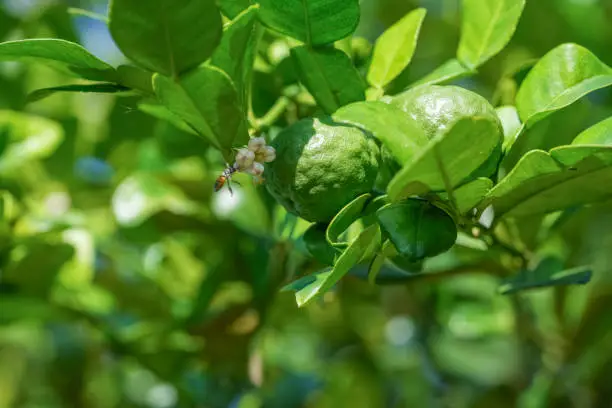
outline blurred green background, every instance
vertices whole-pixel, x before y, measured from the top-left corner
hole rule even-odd
[[[544,290],[513,297],[497,294],[498,278],[475,271],[447,272],[442,278],[375,286],[359,279],[357,270],[319,303],[299,310],[291,293],[280,293],[278,289],[294,278],[321,268],[306,255],[300,236],[307,224],[283,212],[262,189],[244,178],[233,194],[212,192],[213,183],[224,167],[221,157],[201,140],[138,109],[136,98],[91,94],[60,94],[26,105],[26,95],[35,89],[75,82],[48,65],[0,62],[0,407],[206,407],[256,408],[343,407],[612,407],[612,205],[607,203],[565,212],[562,224],[550,229],[546,219],[516,221],[524,246],[546,262],[594,265],[594,281],[587,286]],[[580,43],[612,66],[612,0],[529,0],[517,31],[509,46],[476,76],[459,82],[498,105],[511,104],[526,63],[564,42]],[[80,42],[97,56],[113,64],[124,62],[103,22],[66,12],[72,6],[106,14],[106,0],[0,0],[0,40],[52,37]],[[408,11],[420,6],[428,10],[414,62],[393,87],[399,90],[455,55],[461,21],[459,0],[361,0],[362,18],[356,35],[371,41]],[[280,95],[296,95],[272,134],[286,123],[313,112],[311,101],[300,96],[286,44],[267,32],[260,47],[253,88],[254,111],[261,117]],[[598,91],[542,124],[537,146],[550,147],[567,142],[591,124],[612,115],[612,90]],[[436,260],[443,269],[461,259],[487,257],[475,249],[456,248]],[[365,66],[366,44],[361,43],[353,58]],[[17,142],[6,143],[10,132],[20,135]]]

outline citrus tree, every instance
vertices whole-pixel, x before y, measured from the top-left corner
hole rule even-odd
[[[579,362],[584,349],[598,350],[591,333],[609,300],[609,265],[588,250],[612,242],[585,241],[583,230],[606,222],[612,191],[612,119],[609,104],[596,115],[586,116],[584,106],[612,85],[612,69],[588,49],[574,42],[559,42],[540,55],[503,52],[518,28],[526,0],[463,0],[458,42],[449,59],[420,73],[410,64],[430,32],[421,32],[430,10],[418,7],[397,18],[371,43],[354,33],[364,13],[357,0],[111,0],[107,15],[60,6],[45,15],[51,22],[71,16],[93,20],[107,31],[125,59],[115,65],[103,60],[68,35],[32,35],[0,43],[0,61],[21,61],[45,73],[21,100],[0,111],[1,232],[0,321],[77,321],[91,329],[100,344],[171,384],[180,404],[217,407],[258,384],[248,372],[250,349],[275,312],[275,299],[292,295],[298,307],[329,308],[341,298],[350,303],[359,291],[405,288],[426,349],[432,347],[426,334],[437,326],[426,317],[440,286],[466,275],[486,285],[471,285],[487,295],[494,313],[481,307],[463,317],[467,326],[488,315],[511,342],[493,345],[492,353],[518,349],[500,375],[523,406],[543,401],[587,401],[571,394],[561,375],[566,365]],[[501,52],[506,58],[488,93],[476,82]],[[76,121],[53,110],[74,93],[83,98]],[[247,406],[272,403],[256,391],[239,400]],[[60,387],[59,399],[74,404],[69,377]],[[476,361],[472,380],[497,369]],[[436,353],[462,354],[454,342]],[[594,271],[603,284],[587,293]],[[566,381],[597,380],[581,373]],[[118,133],[100,139],[104,125]],[[197,387],[220,390],[199,397]],[[103,406],[121,405],[120,393]],[[376,339],[360,333],[363,343]],[[494,322],[503,315],[512,323]],[[18,401],[17,391],[6,402]]]

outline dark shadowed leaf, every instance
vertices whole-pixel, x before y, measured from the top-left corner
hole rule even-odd
[[[529,73],[520,88],[516,98],[517,109],[523,122],[530,126],[557,110],[567,106],[589,93],[601,88],[612,85],[612,69],[606,65],[587,49],[575,44],[564,44],[557,47],[545,55],[534,67]]]
[[[550,257],[542,260],[534,270],[522,270],[516,275],[504,280],[498,290],[502,294],[512,294],[520,291],[566,285],[583,285],[587,283],[591,280],[592,270],[591,266],[582,266],[570,269],[563,270],[563,264],[560,260]]]
[[[457,237],[457,228],[452,218],[444,211],[424,200],[411,199],[386,205],[378,210],[376,215],[385,234],[391,241],[399,253],[410,262],[416,262],[428,257],[437,255],[449,249],[454,244]]]
[[[435,137],[425,149],[420,152],[414,160],[403,167],[396,175],[388,186],[388,193],[391,201],[398,201],[411,195],[419,195],[432,191],[440,191],[458,186],[474,171],[487,161],[500,142],[500,134],[498,128],[498,124],[490,119],[482,117],[472,117],[459,120],[451,127]]]
[[[365,84],[349,58],[343,51],[331,47],[319,48],[314,49],[307,46],[302,46],[291,49],[292,56],[296,64],[301,81],[326,113],[331,114],[342,106],[365,99]]]
[[[422,7],[411,12],[385,31],[377,40],[374,47],[372,61],[368,72],[367,79],[370,84],[378,88],[384,87],[399,75],[409,64],[414,54],[421,26],[426,14],[426,10]]]
[[[463,14],[460,41],[457,54],[457,58],[465,65],[473,69],[481,65],[502,50],[510,40],[516,29],[525,4],[525,0],[463,0]]]
[[[426,146],[428,140],[421,127],[414,123],[413,118],[397,107],[378,101],[357,102],[340,109],[332,116],[336,121],[354,125],[364,129],[373,134],[391,153],[398,163],[403,164],[411,163],[418,152]]]
[[[314,45],[322,45],[331,43],[347,36],[355,30],[359,21],[360,11],[358,0],[260,0],[260,17],[263,23],[272,29],[297,39],[307,44]]]
[[[130,89],[121,85],[112,83],[98,83],[94,84],[77,84],[60,86],[35,90],[27,96],[27,102],[31,103],[48,97],[58,92],[69,92],[92,93],[116,93],[130,91]]]
[[[334,262],[337,255],[339,255],[339,251],[336,249],[327,241],[326,236],[327,225],[318,223],[310,226],[303,236],[303,240],[306,247],[311,256],[312,256],[320,262],[329,265],[333,265]]]
[[[22,61],[35,60],[60,69],[72,75],[85,79],[96,81],[112,81],[116,79],[116,73],[113,67],[94,56],[81,46],[75,43],[59,39],[27,39],[0,43],[0,61]]]
[[[155,72],[174,77],[197,66],[210,57],[221,39],[222,31],[222,22],[220,13],[214,0],[112,0],[110,7],[110,16],[109,29],[117,45],[125,55],[143,67]]]

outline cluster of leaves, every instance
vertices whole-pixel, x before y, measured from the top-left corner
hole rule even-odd
[[[159,121],[154,142],[145,143],[136,160],[124,143],[100,148],[114,153],[111,162],[125,165],[112,189],[113,170],[103,162],[79,160],[76,172],[88,187],[70,185],[74,201],[83,210],[49,216],[49,197],[62,207],[63,194],[47,196],[56,183],[43,167],[62,173],[62,159],[52,160],[77,137],[66,130],[75,125],[17,111],[0,111],[0,167],[2,195],[0,310],[1,321],[11,322],[33,316],[51,321],[78,319],[89,322],[116,356],[129,356],[161,378],[178,386],[181,400],[194,400],[195,388],[223,388],[225,378],[232,378],[230,394],[243,387],[249,346],[261,324],[248,319],[252,310],[265,321],[280,284],[304,271],[316,271],[288,285],[300,306],[321,298],[349,274],[381,284],[441,281],[461,272],[483,272],[502,279],[498,292],[509,293],[555,285],[555,308],[563,309],[566,285],[587,283],[592,273],[584,258],[544,248],[579,209],[611,199],[612,157],[612,120],[606,119],[581,132],[590,123],[567,110],[581,105],[581,97],[612,84],[612,70],[584,47],[571,43],[556,46],[539,60],[522,59],[504,73],[501,92],[493,96],[504,131],[502,154],[491,176],[465,180],[491,158],[499,140],[490,137],[491,120],[465,117],[427,143],[408,115],[387,103],[389,97],[407,88],[474,79],[511,40],[525,6],[525,0],[463,0],[460,42],[455,56],[420,79],[407,81],[420,37],[427,10],[416,8],[387,29],[371,48],[367,42],[352,36],[361,17],[357,0],[232,0],[159,0],[152,2],[113,0],[108,18],[87,13],[106,24],[116,44],[131,63],[112,67],[78,44],[76,40],[41,38],[0,43],[0,61],[35,60],[80,81],[33,91],[27,100],[32,103],[62,92],[106,93],[134,103],[137,109]],[[236,195],[246,197],[238,208],[222,194],[212,199],[209,192],[218,168],[208,162],[231,162],[233,149],[246,143],[250,133],[268,137],[301,118],[321,114],[370,131],[401,165],[383,195],[364,194],[346,205],[328,225],[310,225],[291,216],[247,184]],[[192,388],[184,386],[193,362],[202,359],[213,373]],[[117,138],[154,132],[142,115]],[[567,352],[568,361],[591,339],[586,331]],[[563,115],[575,117],[582,124],[560,130]],[[194,154],[207,164],[204,170],[186,160],[175,163]],[[70,379],[58,388],[70,399]],[[530,320],[517,305],[515,318]],[[112,208],[97,208],[112,195]],[[227,406],[227,399],[221,398],[210,406]],[[517,324],[520,337],[530,329]],[[117,225],[106,225],[111,212]]]

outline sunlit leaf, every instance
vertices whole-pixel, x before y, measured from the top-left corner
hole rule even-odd
[[[460,41],[457,54],[457,58],[468,67],[475,68],[481,65],[502,50],[510,40],[516,29],[525,4],[525,0],[463,0],[463,12]]]
[[[486,117],[473,117],[460,119],[451,127],[439,135],[410,163],[406,164],[390,183],[388,187],[388,194],[392,201],[398,201],[411,195],[418,195],[433,191],[440,191],[458,186],[474,171],[487,161],[500,142],[500,135],[498,129],[498,124]]]
[[[522,84],[516,98],[517,109],[523,122],[530,126],[554,112],[573,103],[590,92],[612,85],[612,69],[601,61],[587,49],[578,45],[570,43],[561,45],[546,54],[534,67],[529,73]]]
[[[382,88],[398,76],[409,64],[414,54],[421,26],[426,14],[426,10],[422,7],[411,12],[385,31],[377,40],[374,47],[373,55],[367,77],[368,82],[375,87]]]
[[[446,62],[422,78],[411,84],[410,87],[413,87],[421,85],[443,85],[468,76],[474,73],[473,71],[466,67],[459,61],[456,59],[451,59]]]
[[[0,61],[27,61],[31,60],[44,63],[51,66],[58,68],[80,78],[96,81],[114,81],[116,77],[116,73],[113,67],[102,61],[90,53],[83,47],[75,43],[59,39],[27,39],[0,43]]]

